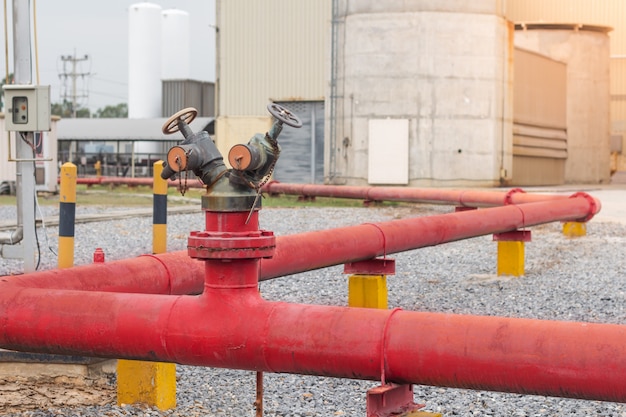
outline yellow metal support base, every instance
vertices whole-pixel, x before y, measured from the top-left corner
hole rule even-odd
[[[586,236],[586,222],[564,222],[562,230],[563,230],[563,235],[569,238],[572,238]]]
[[[348,290],[348,305],[351,307],[363,307],[370,308],[387,309],[387,296],[386,275],[359,275],[349,275]]]
[[[118,405],[127,404],[135,404],[139,403],[155,407],[161,410],[173,409],[176,405],[176,369],[175,364],[171,363],[148,362],[129,360],[118,360],[117,371],[117,399]]]
[[[520,241],[498,241],[497,270],[497,275],[499,276],[506,275],[519,277],[524,275],[524,263],[525,259],[524,242]]]
[[[403,415],[400,417],[443,417],[443,414],[434,412],[420,411],[414,411]]]

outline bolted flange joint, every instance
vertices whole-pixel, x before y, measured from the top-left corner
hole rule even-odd
[[[188,239],[188,255],[193,258],[202,259],[241,259],[270,258],[274,255],[276,239],[272,231],[255,230],[254,231],[236,232],[192,231]]]

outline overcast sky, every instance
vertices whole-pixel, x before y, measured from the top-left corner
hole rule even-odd
[[[62,81],[58,75],[63,72],[63,64],[60,57],[74,54],[78,57],[89,56],[89,60],[81,62],[77,72],[91,73],[84,85],[88,98],[80,100],[82,105],[94,111],[107,105],[126,103],[128,98],[128,7],[141,1],[117,0],[37,0],[36,5],[40,84],[51,85],[52,102],[62,102]],[[155,0],[149,2],[161,6],[163,10],[175,8],[190,13],[191,35],[191,78],[203,81],[214,81],[215,75],[214,61],[215,39],[214,27],[215,21],[215,0]],[[9,72],[13,72],[12,25],[11,21],[13,0],[8,0],[9,28]],[[5,51],[1,56],[1,76],[5,74]],[[4,45],[4,29],[0,34]],[[33,82],[36,82],[36,76],[33,72]],[[81,93],[83,84],[79,82],[79,86]],[[33,64],[35,52],[33,48]]]

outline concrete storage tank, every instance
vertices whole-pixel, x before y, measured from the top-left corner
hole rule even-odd
[[[566,91],[567,149],[568,155],[565,164],[565,183],[607,183],[610,179],[610,76],[609,27],[578,24],[567,24],[527,23],[516,25],[515,38],[515,46],[535,52],[567,64],[566,75]]]
[[[512,156],[512,79],[513,25],[503,17],[502,2],[495,0],[481,0],[469,2],[416,0],[412,1],[369,1],[349,2],[339,0],[333,3],[331,74],[327,120],[326,181],[339,184],[460,185],[494,186],[506,181],[511,172]]]
[[[128,106],[129,118],[152,118],[161,116],[161,6],[149,3],[139,3],[129,6],[129,93]]]
[[[189,14],[184,11],[176,9],[170,9],[162,11],[162,64],[161,69],[162,79],[189,79],[190,75],[190,53],[191,49],[190,22]]]

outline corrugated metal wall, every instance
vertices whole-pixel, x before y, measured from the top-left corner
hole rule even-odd
[[[214,108],[214,92],[215,88],[213,83],[190,80],[162,80],[162,117],[168,117],[180,110],[187,107],[195,107],[198,111],[198,116],[203,117],[215,117]]]
[[[610,33],[611,63],[611,117],[614,128],[620,124],[615,122],[623,121],[626,129],[626,1],[622,0],[510,0],[506,3],[506,16],[515,22],[578,23],[609,26],[614,29]]]
[[[217,0],[218,49],[217,54],[218,116],[267,116],[265,108],[270,99],[281,101],[312,100],[323,100],[326,86],[326,59],[330,30],[331,2],[316,0],[227,0]]]

